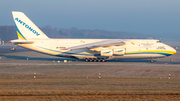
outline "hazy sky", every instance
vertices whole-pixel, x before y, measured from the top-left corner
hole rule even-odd
[[[15,25],[12,16],[11,11],[22,11],[39,27],[50,25],[53,27],[62,28],[67,28],[76,27],[79,29],[97,29],[111,31],[133,32],[137,33],[148,34],[180,34],[180,0],[0,0],[0,26],[9,25]]]

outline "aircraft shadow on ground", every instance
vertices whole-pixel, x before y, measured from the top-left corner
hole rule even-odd
[[[116,60],[110,60],[107,62],[136,62],[139,63],[137,62],[142,63],[150,63],[150,60],[146,59],[120,59]],[[154,60],[153,64],[154,63],[161,63],[164,64],[162,63],[173,64],[180,64],[180,61],[162,61]]]
[[[5,57],[8,59],[3,60],[2,58],[2,61],[10,61],[11,59],[15,61],[20,61],[27,60],[28,57],[28,60],[33,61],[65,61],[63,60],[72,61],[78,61],[85,62],[85,60],[76,59],[70,58],[54,58],[40,57],[35,57],[21,56],[7,55],[1,55],[3,54],[0,55],[1,57]],[[150,63],[150,60],[146,59],[116,59],[112,60],[107,60],[107,62],[125,62],[123,63],[130,62],[145,63]],[[154,60],[154,63],[161,63],[176,64],[180,64],[180,61],[162,61]]]
[[[40,57],[35,57],[21,56],[7,55],[0,55],[1,57],[5,57],[8,58],[4,60],[7,60],[14,59],[12,60],[17,61],[28,60],[26,59],[31,60],[45,61],[54,61],[52,60],[57,61],[62,61],[67,60],[68,61],[72,60],[76,61],[76,59],[64,58],[54,58]],[[78,59],[78,61],[79,61],[79,60]]]

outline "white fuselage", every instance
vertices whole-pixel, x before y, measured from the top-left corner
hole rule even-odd
[[[30,39],[27,41],[31,41],[34,43],[18,44],[16,45],[29,49],[39,52],[51,55],[63,57],[71,57],[81,59],[89,59],[105,58],[106,60],[113,59],[144,59],[159,58],[167,56],[169,56],[176,53],[176,50],[169,46],[165,44],[160,42],[159,40],[145,39],[124,39],[122,40],[126,43],[123,45],[117,46],[119,45],[114,46],[102,47],[97,47],[89,49],[87,48],[71,50],[67,49],[70,47],[78,46],[80,45],[93,43],[102,41],[111,40],[118,40],[116,39],[37,39],[39,40],[34,39]],[[121,49],[121,52],[116,54],[116,51],[114,50],[118,50]],[[111,52],[111,54],[109,53],[107,52]]]

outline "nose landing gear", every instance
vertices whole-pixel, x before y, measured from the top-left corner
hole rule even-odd
[[[150,62],[153,63],[154,62],[153,57]]]

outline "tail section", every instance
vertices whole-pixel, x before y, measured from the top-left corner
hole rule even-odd
[[[42,39],[49,38],[33,23],[24,13],[20,12],[13,11],[12,13],[15,24],[15,25],[17,32],[18,38],[21,39],[25,40],[32,39]]]

